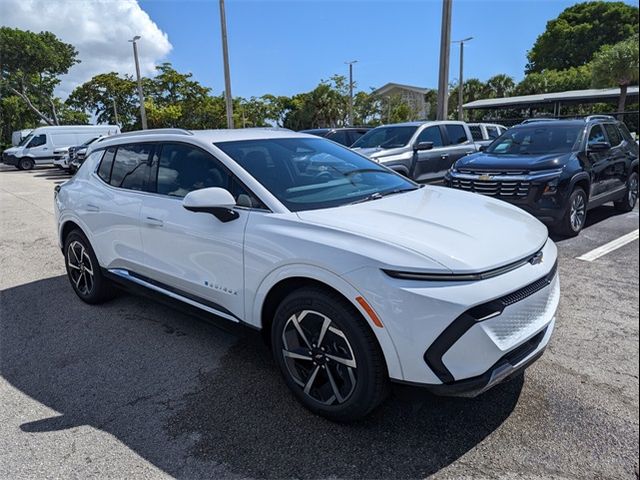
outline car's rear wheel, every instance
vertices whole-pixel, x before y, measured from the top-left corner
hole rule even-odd
[[[338,294],[316,287],[307,287],[296,291],[287,296],[277,309],[272,328],[272,347],[274,356],[287,384],[302,404],[313,412],[335,421],[347,422],[357,420],[367,415],[383,401],[388,391],[388,375],[383,355],[373,333],[357,310]]]
[[[627,181],[627,187],[625,195],[623,198],[616,202],[614,204],[617,210],[624,212],[629,212],[633,210],[638,200],[639,188],[639,177],[637,172],[633,172],[629,177]]]
[[[65,263],[68,277],[72,287],[80,299],[89,304],[96,304],[101,303],[110,299],[115,295],[115,290],[112,284],[102,273],[94,252],[89,242],[83,233],[78,230],[74,230],[66,237],[64,248]]]
[[[580,187],[576,187],[569,198],[568,207],[564,215],[558,228],[558,232],[563,235],[572,237],[578,235],[586,223],[588,200],[586,192]]]
[[[21,170],[30,170],[34,168],[35,167],[35,163],[33,159],[29,158],[21,158],[18,164],[18,168]]]

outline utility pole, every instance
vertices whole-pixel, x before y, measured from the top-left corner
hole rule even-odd
[[[146,112],[144,102],[144,98],[141,80],[140,70],[137,47],[137,42],[141,37],[135,35],[133,39],[129,40],[133,45],[133,49],[135,64],[137,80],[137,86],[140,105],[141,125],[143,130],[147,129],[147,123]]]
[[[112,99],[112,101],[115,123],[117,125],[119,125],[117,108],[115,99]]]
[[[439,70],[438,95],[437,120],[443,120],[447,119],[448,113],[448,85],[451,30],[452,0],[443,0],[442,16],[441,35]]]
[[[231,89],[231,84],[229,64],[227,35],[225,9],[224,4],[224,0],[219,0],[220,15],[222,40],[223,56],[224,67],[225,85],[225,98],[226,106],[227,128],[234,129],[232,96]]]
[[[453,43],[460,43],[460,56],[459,75],[458,98],[458,121],[464,121],[463,103],[464,75],[464,46],[465,42],[471,41],[474,37],[467,37],[467,38],[460,40],[452,42]]]
[[[357,63],[357,60],[352,60],[354,61],[345,62],[349,67],[349,99],[348,122],[348,126],[353,126],[353,85],[354,87],[353,78],[353,64]]]

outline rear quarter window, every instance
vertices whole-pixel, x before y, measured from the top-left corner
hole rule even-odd
[[[604,126],[610,143],[612,146],[616,146],[622,143],[622,136],[618,129],[615,125],[611,124],[605,124]]]
[[[107,149],[103,157],[97,172],[98,175],[104,182],[109,183],[110,181],[112,167],[116,149],[115,147],[110,147],[112,148]]]

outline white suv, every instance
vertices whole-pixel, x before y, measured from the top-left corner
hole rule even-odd
[[[274,128],[212,131],[156,130],[117,135],[95,145],[75,177],[57,189],[55,200],[59,239],[72,288],[87,303],[99,303],[112,297],[114,284],[144,287],[178,302],[225,319],[262,330],[288,386],[306,407],[333,420],[345,421],[360,418],[376,407],[388,392],[389,380],[420,385],[442,395],[476,395],[522,370],[541,355],[552,334],[559,297],[556,248],[543,225],[527,213],[504,202],[451,189],[416,184],[389,169],[329,140]]]

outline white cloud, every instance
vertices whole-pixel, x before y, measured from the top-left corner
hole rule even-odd
[[[5,26],[38,32],[43,31],[50,31],[62,40],[75,46],[81,63],[74,66],[63,79],[56,93],[64,98],[78,85],[88,80],[95,74],[113,71],[122,73],[134,74],[135,70],[131,44],[128,40],[139,34],[142,38],[138,42],[138,47],[141,71],[144,76],[154,73],[154,67],[171,51],[172,47],[167,35],[155,24],[135,0],[0,0],[0,23]]]

